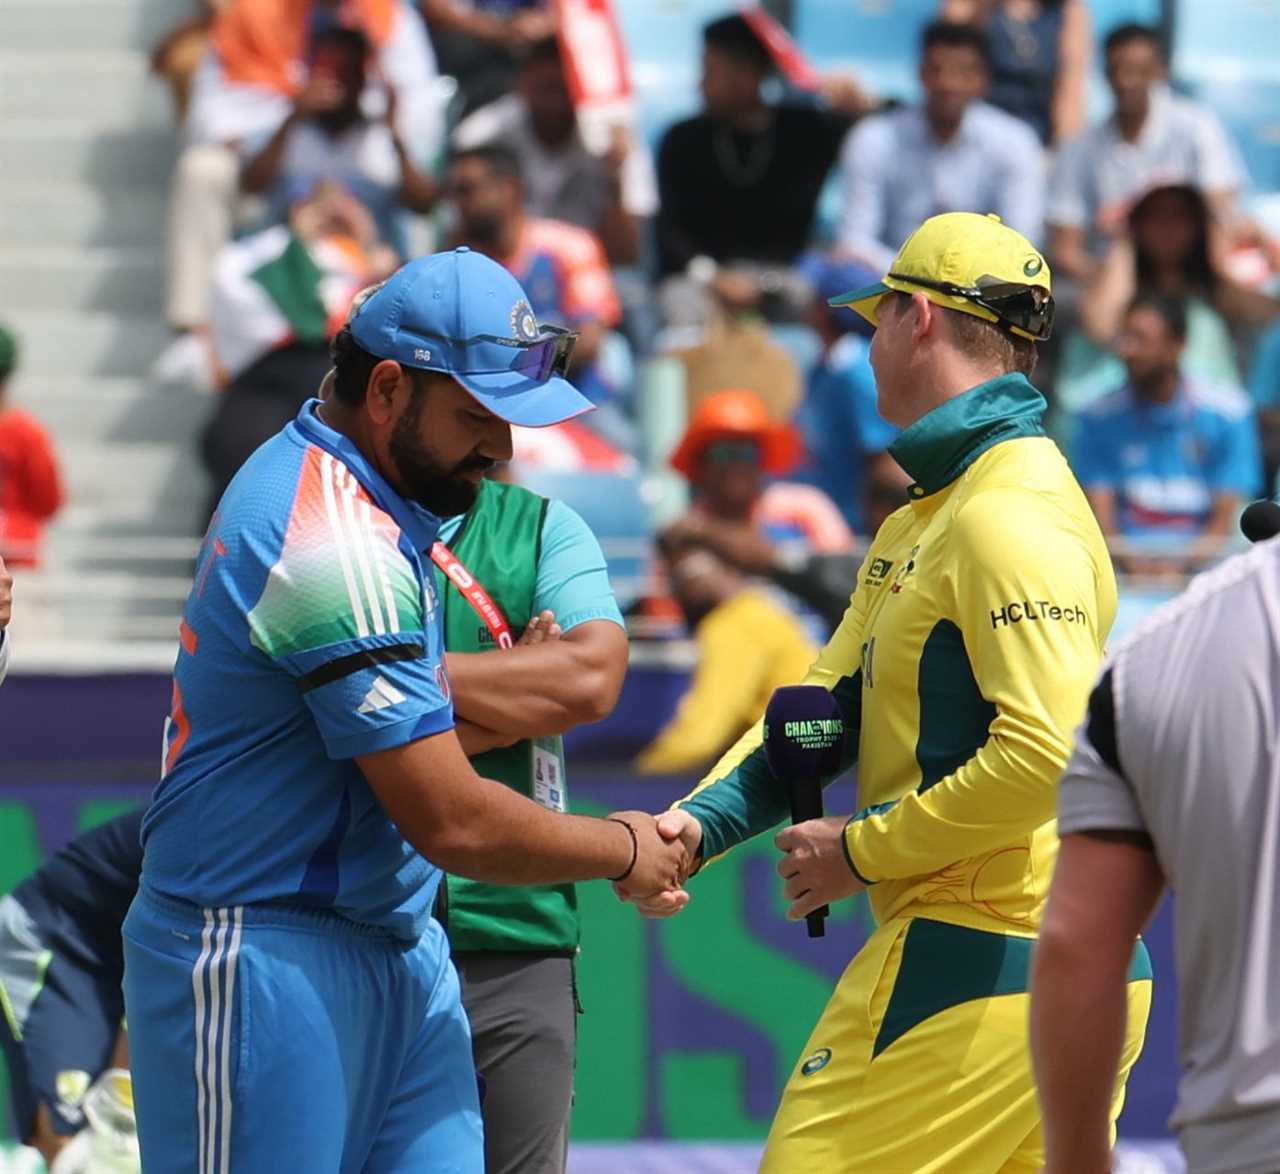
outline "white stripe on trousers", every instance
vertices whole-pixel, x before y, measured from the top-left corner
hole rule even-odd
[[[231,1122],[230,1040],[233,1016],[236,967],[241,937],[243,907],[203,910],[205,925],[202,937],[202,950],[193,969],[196,1041],[195,1046],[195,1069],[197,1094],[198,1174],[230,1174],[229,1155]],[[208,999],[204,992],[208,976]]]

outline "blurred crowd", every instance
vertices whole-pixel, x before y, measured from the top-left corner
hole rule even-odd
[[[1183,576],[1222,551],[1242,503],[1271,490],[1280,462],[1280,248],[1248,213],[1251,184],[1239,150],[1213,109],[1173,89],[1162,29],[1133,24],[1096,29],[1086,0],[943,0],[919,39],[919,101],[885,100],[848,75],[799,79],[765,31],[766,12],[727,10],[702,29],[700,112],[646,137],[641,110],[586,133],[553,5],[527,0],[208,0],[154,49],[153,67],[170,85],[183,142],[171,183],[167,316],[174,336],[152,371],[156,382],[217,389],[201,448],[215,498],[248,454],[314,394],[328,366],[328,342],[357,292],[420,252],[464,245],[501,261],[523,282],[539,320],[579,332],[572,377],[599,410],[546,435],[517,435],[514,475],[563,490],[569,474],[606,475],[635,488],[631,512],[593,487],[582,512],[600,529],[634,516],[660,553],[626,597],[641,628],[688,620],[711,668],[643,762],[655,771],[701,762],[738,731],[711,727],[706,713],[753,712],[840,616],[860,545],[904,498],[908,480],[890,455],[895,429],[878,415],[866,324],[826,301],[882,274],[907,233],[942,211],[993,212],[1043,246],[1052,268],[1059,324],[1034,380],[1051,401],[1053,424],[1125,572],[1141,577]],[[39,559],[39,530],[61,500],[53,456],[33,420],[3,406],[3,382],[16,364],[16,341],[0,335],[0,554]],[[1097,65],[1110,91],[1101,116],[1091,116],[1090,86]],[[657,512],[639,484],[666,472]],[[728,633],[758,632],[748,648]]]

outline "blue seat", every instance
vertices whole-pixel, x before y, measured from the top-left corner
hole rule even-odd
[[[1180,80],[1193,84],[1201,82],[1225,83],[1250,79],[1258,81],[1274,77],[1280,54],[1280,6],[1273,0],[1176,0],[1173,16],[1173,73]]]
[[[616,0],[615,9],[627,51],[638,116],[638,129],[646,140],[656,145],[669,124],[697,113],[700,106],[699,83],[701,68],[702,26],[732,10],[727,0]]]
[[[1235,81],[1201,81],[1186,87],[1192,96],[1210,106],[1219,117],[1242,154],[1249,177],[1249,186],[1256,192],[1280,192],[1280,81],[1255,79]]]
[[[1161,0],[1089,0],[1089,9],[1097,43],[1099,47],[1110,32],[1122,24],[1135,23],[1158,27],[1162,21]]]
[[[610,579],[619,604],[624,610],[638,598],[644,589],[652,545],[652,532],[649,509],[642,492],[643,480],[639,474],[622,475],[598,472],[560,473],[521,467],[520,482],[535,493],[564,502],[580,514],[599,540],[608,564]]]
[[[920,32],[937,14],[937,0],[793,0],[793,33],[800,48],[822,70],[853,71],[867,89],[882,96],[914,101],[919,95],[917,76]]]

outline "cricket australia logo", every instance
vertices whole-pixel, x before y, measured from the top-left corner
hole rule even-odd
[[[539,334],[539,329],[536,317],[529,303],[523,299],[519,299],[512,309],[510,319],[511,327],[514,338],[523,343],[531,343],[537,341]]]

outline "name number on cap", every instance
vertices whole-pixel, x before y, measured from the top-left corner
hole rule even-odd
[[[415,360],[425,362],[431,360],[431,354],[430,350],[419,348],[414,349],[414,356]]]

